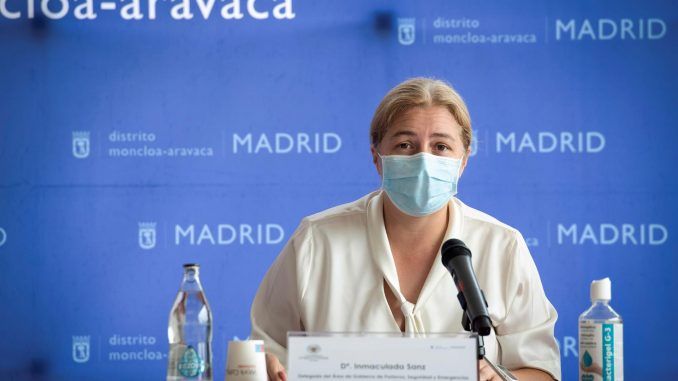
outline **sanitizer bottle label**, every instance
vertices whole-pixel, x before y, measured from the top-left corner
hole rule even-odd
[[[623,381],[623,324],[601,324],[582,322],[579,329],[579,355],[580,381]]]

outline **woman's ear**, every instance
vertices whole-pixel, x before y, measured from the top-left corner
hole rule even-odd
[[[381,161],[376,147],[372,144],[370,149],[372,156],[373,160],[373,164],[374,164],[377,171],[380,176],[382,175]]]
[[[466,151],[462,159],[462,161],[459,175],[461,178],[462,173],[463,173],[468,162],[468,158],[470,157],[471,152],[471,148],[469,147]]]

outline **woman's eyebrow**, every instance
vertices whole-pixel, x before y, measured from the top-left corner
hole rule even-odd
[[[454,141],[456,140],[454,136],[446,133],[442,133],[438,132],[437,133],[433,133],[429,136],[433,137],[442,138],[446,138],[451,140]]]
[[[391,138],[395,138],[401,136],[411,136],[416,137],[417,135],[414,131],[408,130],[401,130],[393,134]]]

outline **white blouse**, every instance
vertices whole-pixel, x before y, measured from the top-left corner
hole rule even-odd
[[[338,206],[303,219],[299,226],[265,276],[254,299],[251,312],[252,338],[265,340],[267,352],[274,353],[284,365],[287,359],[287,331],[340,332],[401,332],[385,297],[384,279],[398,299],[405,319],[406,333],[462,332],[462,310],[456,297],[457,291],[450,274],[441,262],[439,252],[415,304],[409,303],[401,293],[395,265],[383,221],[383,192],[375,191],[354,202]],[[453,198],[449,203],[449,221],[444,240],[455,238],[461,239],[472,251],[472,263],[480,285],[487,299],[489,313],[495,329],[484,341],[487,358],[511,369],[526,367],[542,369],[557,379],[561,377],[559,349],[553,334],[557,313],[545,296],[539,275],[522,235],[515,229]]]

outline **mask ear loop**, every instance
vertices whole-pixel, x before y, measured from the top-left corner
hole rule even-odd
[[[462,153],[462,157],[459,160],[459,164],[457,170],[456,178],[455,191],[454,195],[451,197],[456,197],[456,196],[459,192],[459,184],[463,165],[465,156],[467,155],[463,154]]]
[[[375,150],[380,161],[381,171],[380,178],[381,176],[381,185],[380,189],[385,192],[384,183],[384,165],[383,156],[375,149]]]
[[[384,191],[384,186],[383,167],[384,169],[383,162],[383,158],[376,146],[373,146],[375,151],[377,155],[379,160],[379,164],[381,167],[381,175],[380,173],[381,180],[381,184],[380,189]]]

